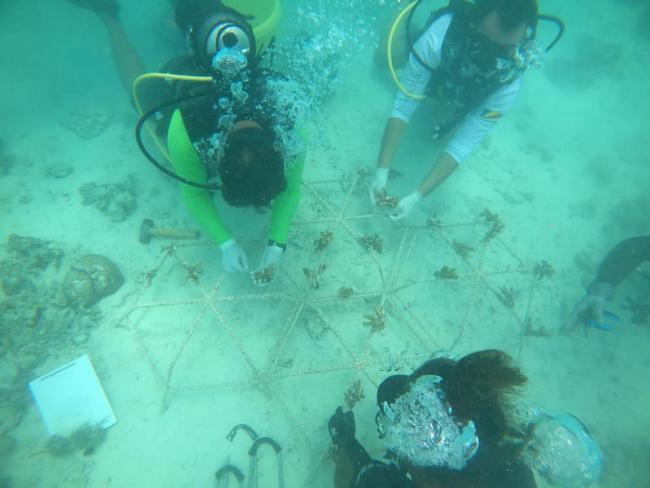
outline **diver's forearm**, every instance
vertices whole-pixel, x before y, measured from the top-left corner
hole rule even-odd
[[[132,85],[135,79],[146,71],[145,67],[134,46],[126,34],[118,18],[110,15],[99,15],[106,27],[109,35],[112,53],[118,72],[121,82],[130,95]]]
[[[632,272],[641,262],[650,260],[650,236],[642,236],[628,239],[621,242],[613,249],[609,253],[600,265],[595,282],[600,283],[605,283],[616,286]]]
[[[286,245],[288,241],[288,236],[290,227],[298,207],[300,196],[299,190],[285,195],[281,195],[273,202],[271,224],[268,235],[269,239]]]
[[[337,488],[351,488],[353,485],[358,473],[359,468],[348,449],[344,447],[339,447],[337,450],[335,460],[334,487]]]
[[[422,196],[426,196],[439,186],[443,182],[457,169],[459,165],[455,159],[444,151],[438,158],[427,176],[419,185],[418,190]]]
[[[364,448],[355,437],[346,440],[341,445],[337,446],[335,478],[335,488],[350,487],[361,467],[371,463],[372,459]]]
[[[388,120],[383,136],[381,148],[378,163],[378,168],[389,168],[397,150],[402,136],[407,126],[406,121],[393,117]]]
[[[302,177],[305,161],[305,154],[303,153],[291,164],[287,174],[287,188],[279,195],[274,200],[272,204],[272,212],[271,225],[268,236],[270,240],[287,245],[289,230],[297,211],[300,199],[301,191]]]

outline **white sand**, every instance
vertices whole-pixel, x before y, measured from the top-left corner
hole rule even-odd
[[[610,37],[624,48],[621,63],[585,88],[558,85],[547,72],[529,73],[519,101],[488,142],[404,224],[394,224],[367,203],[367,177],[355,182],[357,170],[372,168],[394,89],[373,76],[366,57],[327,107],[322,139],[309,153],[302,201],[281,275],[269,288],[256,288],[244,277],[222,275],[217,247],[206,241],[161,255],[165,242],[137,243],[137,227],[144,216],[164,225],[194,227],[174,183],[151,167],[138,152],[132,137],[134,116],[112,73],[105,42],[87,15],[71,10],[67,22],[51,23],[52,8],[40,6],[30,15],[12,4],[1,24],[38,26],[41,36],[2,29],[2,55],[14,67],[0,83],[3,115],[3,139],[18,162],[0,182],[1,236],[17,233],[51,240],[66,248],[68,259],[89,252],[107,255],[120,265],[127,281],[118,293],[100,302],[103,317],[83,350],[65,345],[34,373],[40,374],[86,351],[92,358],[119,420],[95,455],[54,458],[43,452],[46,435],[34,406],[13,434],[19,443],[0,468],[17,486],[214,487],[213,472],[227,460],[247,472],[249,443],[241,432],[233,444],[224,438],[232,426],[244,422],[283,445],[286,486],[332,486],[327,420],[354,381],[360,379],[366,396],[355,408],[359,437],[377,458],[383,454],[373,426],[375,386],[394,371],[408,372],[436,350],[458,355],[485,348],[500,348],[515,356],[531,382],[525,396],[527,403],[576,413],[589,427],[605,453],[605,473],[599,487],[641,487],[650,480],[647,464],[650,394],[644,385],[650,372],[648,328],[633,325],[622,306],[625,296],[649,285],[633,276],[610,307],[622,316],[618,330],[565,337],[556,331],[591,277],[575,265],[579,253],[594,266],[620,239],[648,232],[648,210],[647,93],[648,69],[637,56],[650,45],[639,46],[633,32]],[[563,14],[571,32],[549,58],[570,59],[582,31],[614,32],[632,18],[634,2],[603,2],[611,11],[590,12],[589,23],[558,1],[544,3],[545,10]],[[111,183],[121,181],[130,173],[137,178],[138,208],[125,222],[111,222],[92,206],[82,206],[77,189],[82,182]],[[405,175],[390,182],[397,195],[410,191],[435,156],[430,144],[412,135],[395,168]],[[58,122],[79,107],[111,113],[111,125],[95,139],[83,140]],[[244,224],[250,213],[225,211],[232,229],[241,233],[253,264],[264,247],[263,217]],[[506,225],[501,236],[483,245],[486,228],[480,215],[486,207],[499,214]],[[386,329],[373,334],[363,321],[382,302],[386,312]],[[269,451],[262,451],[259,486],[273,486],[274,463]],[[384,252],[365,251],[354,239],[375,232],[383,238]],[[553,277],[535,282],[530,266],[545,259],[557,270]],[[46,166],[60,163],[71,165],[75,171],[63,180],[43,177]],[[552,333],[550,337],[533,337],[521,333],[526,316]],[[334,232],[334,240],[323,254],[313,252],[313,240],[325,229]],[[513,309],[506,308],[495,295],[501,287],[513,287],[519,292]],[[461,275],[458,281],[436,280],[432,274],[446,264]],[[450,245],[455,238],[476,248],[464,262]],[[302,271],[327,265],[315,290]],[[201,266],[199,284],[188,280],[185,264]],[[336,296],[341,286],[353,287],[355,294],[345,302]],[[440,231],[428,228],[424,222],[436,214],[444,225]],[[96,60],[86,69],[89,51],[104,53],[105,60]],[[55,43],[74,26],[74,43]],[[159,269],[147,287],[144,273]],[[616,209],[639,205],[638,213]]]

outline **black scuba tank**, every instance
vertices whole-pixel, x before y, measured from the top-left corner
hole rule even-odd
[[[247,59],[249,66],[256,60],[257,50],[254,32],[246,17],[217,0],[179,0],[176,7],[175,18],[177,25],[186,37],[191,50],[197,61],[207,72],[211,69],[214,56],[221,50],[225,48],[241,52]]]

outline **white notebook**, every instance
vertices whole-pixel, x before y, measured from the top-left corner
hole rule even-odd
[[[30,382],[29,387],[49,435],[68,436],[84,425],[94,426],[98,425],[105,429],[117,423],[114,412],[90,360],[86,354]]]

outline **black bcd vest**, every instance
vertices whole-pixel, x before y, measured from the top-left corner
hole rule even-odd
[[[412,50],[418,62],[431,71],[433,75],[427,90],[429,95],[442,98],[458,107],[459,116],[466,113],[499,88],[511,82],[526,70],[512,63],[504,68],[499,69],[497,59],[490,59],[489,53],[483,53],[474,33],[472,25],[471,5],[463,2],[453,7],[448,7],[433,13],[427,23],[427,29],[444,15],[448,13],[454,13],[442,45],[440,66],[436,69],[432,69]],[[483,63],[476,62],[483,59]]]

